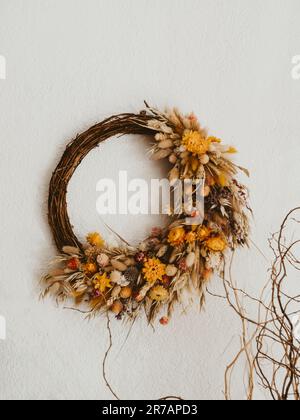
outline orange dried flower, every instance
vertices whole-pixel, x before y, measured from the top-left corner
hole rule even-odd
[[[159,322],[160,322],[160,324],[164,326],[167,325],[168,325],[169,321],[169,318],[165,316],[161,318]]]
[[[202,241],[206,240],[210,235],[212,230],[205,226],[200,226],[198,229],[197,235],[199,240]]]
[[[210,139],[206,138],[203,137],[200,132],[197,131],[187,130],[184,135],[182,140],[182,144],[185,146],[186,150],[194,154],[202,155],[208,152],[211,141]]]
[[[145,262],[143,270],[143,273],[146,280],[151,284],[156,282],[157,281],[161,281],[166,273],[166,266],[158,259],[152,258],[154,259],[149,259]]]
[[[89,262],[85,264],[84,263],[83,270],[87,275],[91,274],[90,275],[97,273],[98,269],[97,264],[90,262]]]
[[[87,240],[90,245],[95,246],[101,248],[105,245],[105,241],[104,240],[99,233],[95,232],[94,233],[90,233],[87,237]]]
[[[185,238],[185,231],[183,227],[179,227],[172,229],[169,233],[168,238],[168,242],[173,246],[178,246],[182,244],[184,242]]]
[[[211,250],[217,252],[221,252],[225,250],[227,246],[227,242],[220,236],[216,236],[218,237],[214,237],[207,239],[206,244],[207,247]]]
[[[68,261],[67,266],[69,269],[74,271],[78,270],[79,266],[80,266],[80,262],[78,258],[73,258]]]

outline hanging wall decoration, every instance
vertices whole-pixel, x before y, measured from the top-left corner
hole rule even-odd
[[[240,170],[249,175],[247,170],[235,164],[232,158],[236,151],[234,147],[224,145],[220,139],[209,135],[200,125],[194,114],[185,116],[175,109],[164,113],[151,108],[147,105],[146,109],[138,114],[124,114],[111,117],[87,130],[69,143],[51,179],[49,194],[49,222],[59,254],[52,262],[50,271],[43,279],[46,284],[44,294],[53,294],[60,300],[72,300],[73,304],[92,314],[106,314],[111,311],[118,319],[134,319],[141,313],[145,313],[150,323],[158,317],[162,325],[168,324],[175,306],[183,303],[187,292],[204,304],[206,285],[215,273],[221,273],[227,253],[248,244],[249,230],[249,219],[248,191],[236,178]],[[167,160],[171,165],[169,179],[175,193],[180,182],[191,181],[186,184],[190,194],[190,207],[177,202],[170,210],[170,223],[163,229],[153,228],[152,233],[139,246],[135,247],[123,243],[118,247],[110,247],[98,232],[87,234],[86,243],[81,243],[74,233],[68,214],[67,203],[67,187],[74,172],[88,153],[110,137],[134,134],[148,136],[152,159],[159,161]],[[204,203],[202,212],[198,202],[202,197]],[[175,206],[182,206],[182,212],[175,211]]]

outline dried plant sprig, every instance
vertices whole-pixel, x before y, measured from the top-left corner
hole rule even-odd
[[[259,298],[251,296],[243,290],[237,288],[229,270],[228,278],[223,277],[226,298],[229,304],[242,321],[242,345],[237,355],[227,369],[225,376],[225,393],[226,399],[231,399],[231,375],[241,355],[245,354],[248,366],[248,379],[247,398],[252,400],[254,385],[257,381],[269,394],[273,400],[300,400],[300,335],[297,330],[297,326],[300,325],[300,313],[299,300],[300,292],[293,292],[294,287],[299,286],[293,280],[292,276],[300,270],[299,249],[300,241],[295,234],[294,228],[299,226],[300,221],[296,214],[300,213],[300,208],[295,208],[288,213],[281,225],[278,233],[273,234],[268,244],[273,253],[273,261],[270,272],[270,277],[265,285]],[[257,305],[257,318],[247,315],[246,304]],[[293,224],[292,239],[287,239],[288,232]]]

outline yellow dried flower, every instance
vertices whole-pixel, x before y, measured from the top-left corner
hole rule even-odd
[[[227,246],[226,240],[219,236],[215,237],[214,237],[207,239],[206,244],[207,247],[211,250],[217,252],[221,252],[225,250]]]
[[[191,231],[192,232],[188,232],[186,235],[185,240],[186,242],[192,244],[190,243],[194,243],[197,239],[197,235],[196,233]]]
[[[149,293],[149,297],[153,300],[160,302],[165,300],[168,299],[169,295],[168,291],[162,286],[155,286],[157,287],[152,288]]]
[[[185,238],[185,231],[183,227],[179,227],[172,229],[169,233],[168,238],[168,242],[173,246],[178,246],[182,244],[184,242]]]
[[[200,241],[204,241],[205,240],[209,237],[211,233],[211,229],[205,226],[199,226],[197,234],[198,234],[198,238]]]
[[[95,246],[101,248],[105,245],[105,241],[104,240],[99,233],[95,232],[94,233],[90,233],[87,237],[87,240],[90,245]]]
[[[148,282],[152,284],[159,280],[162,280],[163,277],[166,273],[166,265],[164,264],[158,259],[153,258],[146,261],[144,265],[143,272],[145,278]]]
[[[230,146],[226,153],[232,154],[236,154],[238,152],[236,148],[231,146],[231,148]]]
[[[202,155],[208,152],[211,141],[207,138],[204,138],[201,134],[201,133],[197,131],[193,131],[189,130],[190,131],[186,131],[184,135],[182,140],[182,144],[185,146],[186,150],[194,154]]]
[[[112,288],[112,284],[106,273],[102,275],[100,274],[96,274],[93,281],[95,290],[97,290],[101,293],[104,293],[108,288]]]

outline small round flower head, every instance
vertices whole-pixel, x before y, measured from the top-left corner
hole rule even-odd
[[[218,237],[213,237],[208,239],[206,242],[206,246],[212,251],[218,252],[222,252],[226,249],[227,245],[226,241],[220,236],[216,236]]]
[[[155,286],[150,290],[149,295],[150,299],[151,299],[158,302],[166,301],[164,300],[168,299],[169,295],[168,291],[162,286]]]
[[[178,246],[182,244],[184,242],[185,238],[185,231],[183,227],[179,227],[172,229],[169,233],[168,238],[168,242],[173,246]]]

